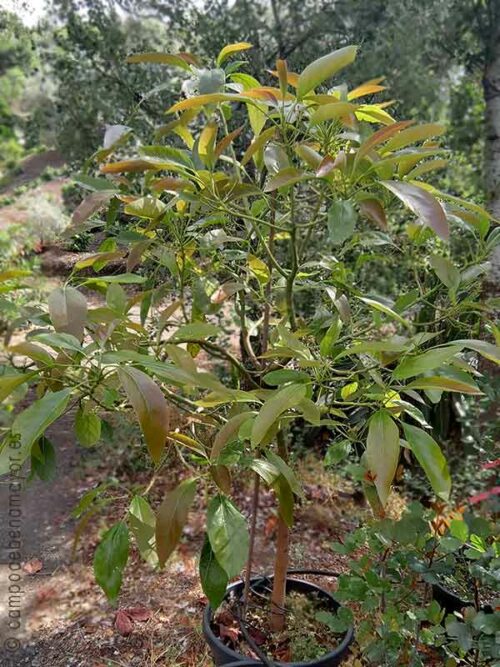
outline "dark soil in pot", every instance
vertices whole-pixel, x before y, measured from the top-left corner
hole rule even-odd
[[[453,575],[447,574],[438,575],[439,581],[432,586],[434,599],[449,613],[459,612],[465,607],[477,607],[487,613],[492,613],[491,601],[496,597],[496,593],[490,588],[479,583],[475,592],[474,580],[471,576],[467,565],[461,559],[457,561]]]
[[[270,579],[257,577],[253,579],[252,592],[244,625],[253,643],[276,665],[290,667],[334,667],[341,664],[348,653],[354,634],[352,627],[342,632],[334,632],[323,622],[316,619],[316,614],[335,620],[340,606],[329,593],[312,583],[296,579],[287,579],[287,628],[285,632],[273,635],[268,629]],[[206,608],[203,620],[203,630],[216,664],[220,666],[235,663],[247,664],[249,657],[255,658],[255,666],[263,664],[246,641],[238,619],[244,582],[237,582],[229,587],[225,601],[214,617],[210,607]]]
[[[432,584],[433,597],[438,603],[447,613],[452,614],[456,612],[460,612],[464,607],[476,607],[469,590],[468,595],[464,588],[454,585],[454,582],[449,582],[445,579],[440,583]],[[479,608],[486,613],[493,613],[493,609],[489,602],[494,596],[493,592],[485,591],[480,595],[479,604]]]

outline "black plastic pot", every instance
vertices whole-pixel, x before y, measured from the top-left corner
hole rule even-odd
[[[452,614],[456,612],[460,612],[464,607],[473,607],[474,605],[473,601],[463,599],[441,584],[437,583],[432,585],[433,597],[438,603],[442,609],[444,609],[448,614]],[[489,605],[482,605],[481,610],[486,613],[493,613],[493,608]]]
[[[251,659],[227,647],[215,633],[212,623],[213,619],[213,611],[208,605],[204,611],[203,622],[203,632],[211,651],[215,663],[218,667],[234,665],[240,667],[245,667],[249,665],[263,665],[261,661]],[[350,645],[354,637],[354,631],[351,627],[346,633],[341,643],[336,649],[315,660],[309,662],[289,663],[275,662],[276,667],[337,667],[348,654]],[[287,592],[294,591],[300,592],[305,594],[314,593],[327,604],[331,611],[336,611],[340,606],[330,593],[312,583],[298,579],[288,578],[287,583]],[[241,580],[228,586],[226,598],[233,592],[239,597],[242,593],[244,584]],[[254,585],[254,590],[258,590],[259,581],[263,588],[267,580],[257,577],[252,580]]]

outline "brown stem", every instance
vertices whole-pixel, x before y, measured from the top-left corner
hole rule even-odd
[[[250,534],[248,556],[245,577],[245,583],[243,601],[243,611],[246,613],[250,589],[255,542],[257,517],[258,511],[260,491],[260,477],[256,472],[254,475],[254,484],[251,511],[251,517]]]
[[[276,553],[274,571],[273,589],[271,599],[271,629],[275,632],[282,632],[285,627],[285,605],[286,583],[287,573],[289,561],[289,545],[290,531],[288,526],[280,515],[278,519]],[[277,436],[278,448],[278,452],[281,458],[286,461],[287,457],[287,448],[283,432],[279,431]]]

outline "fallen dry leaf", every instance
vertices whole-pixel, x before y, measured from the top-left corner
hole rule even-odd
[[[235,644],[238,642],[239,636],[239,630],[235,627],[229,627],[219,623],[219,635],[221,639],[227,638]]]
[[[129,615],[125,611],[119,610],[116,614],[114,626],[118,633],[124,636],[128,636],[133,630],[133,622]]]
[[[22,567],[23,571],[31,575],[35,574],[43,569],[43,564],[41,560],[37,558],[34,558],[29,561],[25,562]]]
[[[134,621],[140,622],[144,622],[150,619],[152,615],[152,611],[146,607],[140,606],[132,607],[121,610],[130,617]]]

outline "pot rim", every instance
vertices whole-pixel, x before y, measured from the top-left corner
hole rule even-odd
[[[203,615],[203,628],[206,635],[210,636],[211,641],[221,645],[227,653],[229,657],[234,658],[235,663],[245,663],[249,660],[248,664],[261,665],[263,664],[257,660],[252,663],[252,659],[226,646],[214,632],[211,626],[213,618],[213,612],[209,603],[205,608]],[[352,625],[344,634],[342,642],[332,651],[326,653],[316,660],[332,659],[340,657],[348,648],[354,638],[354,628]],[[312,591],[316,590],[327,596],[335,604],[337,608],[341,606],[329,592],[316,584],[305,580],[292,577],[287,577],[286,581],[289,582],[304,584],[310,587]],[[276,667],[314,667],[315,660],[307,662],[275,662]],[[234,589],[244,585],[244,580],[237,580],[229,585],[226,590],[225,600],[230,592]],[[251,582],[259,581],[263,579],[273,579],[272,575],[267,576],[253,576]]]

